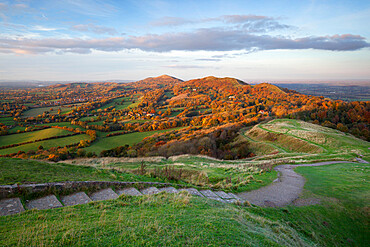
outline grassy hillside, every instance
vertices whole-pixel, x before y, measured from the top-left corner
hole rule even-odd
[[[370,183],[367,181],[370,175],[370,166],[367,164],[362,164],[354,163],[352,164],[337,164],[315,167],[300,167],[296,168],[296,171],[308,179],[305,188],[310,191],[318,195],[339,199],[341,202],[350,207],[366,207],[370,205]]]
[[[263,208],[255,207],[251,208],[219,203],[211,200],[192,197],[185,193],[177,194],[161,194],[139,197],[123,196],[116,200],[89,203],[89,204],[50,210],[34,211],[29,211],[13,216],[0,217],[0,242],[2,246],[14,245],[93,246],[115,246],[119,245],[130,246],[175,246],[179,245],[196,246],[349,246],[368,246],[369,237],[367,217],[360,204],[352,203],[352,208],[342,202],[352,195],[348,194],[334,194],[342,197],[339,201],[333,198],[324,199],[328,196],[332,196],[330,184],[320,195],[323,200],[323,205],[301,207],[271,208]],[[323,173],[316,167],[307,167],[298,169],[314,169],[305,177],[314,184],[306,186],[307,193],[312,193],[321,186],[317,180],[330,180],[339,174],[344,181],[359,173],[358,164],[346,164],[352,172],[348,172],[342,169],[334,177],[330,171],[324,172],[320,178],[316,175]],[[358,192],[364,189],[364,185],[354,187],[353,192]],[[350,181],[347,185],[355,185],[355,180]],[[339,165],[331,165],[333,169]]]
[[[131,100],[130,97],[123,97],[117,98],[113,100],[109,103],[102,106],[102,107],[95,109],[97,110],[101,109],[102,110],[107,109],[105,108],[111,107],[115,108],[117,110],[126,109],[124,108],[132,107],[133,103],[131,102],[136,101],[138,101],[138,98],[136,94]],[[123,103],[122,101],[123,99]]]
[[[266,123],[259,124],[243,133],[244,138],[247,138],[253,151],[258,155],[276,154],[289,156],[291,157],[306,154],[318,155],[330,157],[339,154],[344,156],[347,155],[351,155],[354,157],[357,155],[369,156],[370,152],[369,150],[370,144],[349,134],[332,129],[309,123],[303,121],[288,119],[276,119]]]
[[[117,200],[100,202],[94,202],[84,205],[51,210],[35,211],[28,211],[19,215],[0,217],[0,245],[4,246],[8,245],[65,246],[246,246],[311,246],[310,241],[305,239],[294,229],[285,222],[268,220],[237,206],[225,204],[210,200],[191,197],[186,193],[178,194],[162,194],[139,197],[121,197]]]
[[[28,160],[4,158],[0,158],[0,185],[19,183],[17,184],[36,183],[56,182],[65,181],[161,181],[160,179],[156,179],[145,176],[136,175],[131,173],[124,173],[116,171],[112,169],[101,169],[85,166],[78,166],[66,164],[57,164]]]

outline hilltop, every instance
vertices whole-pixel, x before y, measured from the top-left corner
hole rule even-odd
[[[242,85],[248,85],[248,84],[240,80],[233,78],[226,77],[224,78],[218,78],[213,76],[209,76],[203,78],[190,80],[183,83],[180,85],[182,86],[199,87],[203,89],[212,89],[220,91],[224,90],[228,90],[234,88],[236,88]]]
[[[184,82],[182,80],[168,75],[160,75],[162,76],[154,77],[150,77],[145,79],[130,83],[128,83],[128,85],[136,88],[151,89],[161,88],[175,84],[182,82]]]
[[[272,92],[280,93],[284,94],[288,92],[288,90],[286,89],[281,89],[280,87],[267,83],[260,83],[262,84],[258,84],[253,87],[256,89],[266,90]]]

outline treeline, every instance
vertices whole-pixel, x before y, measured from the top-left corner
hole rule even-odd
[[[175,133],[164,134],[145,139],[132,147],[136,152],[136,156],[156,156],[158,155],[167,157],[184,154],[198,154],[205,155],[221,159],[240,159],[250,157],[254,155],[249,148],[249,143],[245,140],[237,140],[238,133],[241,128],[246,126],[240,122],[237,124],[230,124],[226,126],[218,127],[205,131],[201,129],[194,129],[192,135],[190,132],[184,139],[182,134],[176,138]]]

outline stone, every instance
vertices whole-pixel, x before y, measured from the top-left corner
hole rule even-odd
[[[190,193],[192,195],[198,196],[200,197],[204,197],[197,189],[193,188],[186,188],[184,189],[179,189],[179,191],[186,191]]]
[[[176,188],[172,187],[166,187],[158,189],[161,191],[164,191],[168,193],[178,193],[179,192]]]
[[[71,206],[75,205],[84,204],[88,203],[92,201],[87,195],[85,192],[80,192],[61,197],[61,199],[62,203],[66,206]]]
[[[210,199],[215,200],[222,202],[226,203],[225,202],[225,201],[212,191],[210,190],[201,190],[200,192],[206,197]]]
[[[215,191],[214,193],[223,199],[235,199],[234,197],[228,194],[223,191]]]
[[[40,210],[45,209],[49,209],[63,207],[63,206],[59,200],[57,199],[55,195],[51,195],[44,197],[32,200],[31,200],[28,202],[26,204],[27,209],[36,209]]]
[[[212,191],[210,190],[201,190],[200,193],[201,193],[206,197],[211,198],[211,197],[215,198],[219,198],[219,196]]]
[[[8,199],[4,199],[0,200],[0,216],[12,215],[13,214],[19,213],[25,211],[25,210],[21,202],[20,198],[6,198]]]
[[[151,187],[147,188],[143,189],[142,188],[141,193],[145,195],[154,194],[160,193],[160,189],[159,191],[156,187]]]
[[[234,194],[230,192],[229,191],[228,195],[233,198],[237,200],[242,201],[241,198],[240,198]]]
[[[117,191],[117,194],[119,195],[126,194],[124,195],[136,196],[140,196],[143,194],[135,188],[131,187],[133,188],[125,188]]]
[[[114,199],[118,198],[118,195],[110,188],[106,188],[108,189],[104,189],[91,194],[90,196],[91,200],[96,201],[105,200]]]

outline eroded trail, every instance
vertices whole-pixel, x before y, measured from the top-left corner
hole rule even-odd
[[[269,185],[253,191],[248,192],[244,192],[237,194],[240,198],[248,201],[253,204],[260,206],[275,207],[281,207],[290,204],[295,200],[299,198],[299,196],[302,192],[305,182],[305,178],[299,174],[294,171],[294,168],[301,166],[318,166],[334,164],[341,163],[353,163],[346,161],[332,161],[328,162],[322,162],[311,164],[284,165],[280,165],[273,168],[280,173],[276,181]]]

